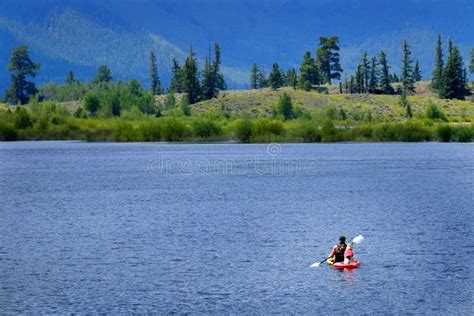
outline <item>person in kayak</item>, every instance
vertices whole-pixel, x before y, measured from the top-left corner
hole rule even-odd
[[[329,260],[333,261],[334,263],[339,262],[344,262],[344,254],[347,247],[347,246],[346,242],[345,244],[346,238],[345,236],[340,236],[339,239],[339,243],[335,245],[334,246],[329,256],[328,255]]]
[[[345,252],[344,253],[344,264],[349,264],[353,262],[353,256],[354,256],[352,243],[349,243],[346,248]]]

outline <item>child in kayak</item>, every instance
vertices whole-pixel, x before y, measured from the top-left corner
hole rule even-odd
[[[352,243],[349,243],[346,248],[344,254],[344,264],[349,264],[353,262],[353,256],[354,256]]]

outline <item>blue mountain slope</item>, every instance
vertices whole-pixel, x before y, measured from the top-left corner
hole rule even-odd
[[[438,33],[453,37],[467,60],[469,48],[474,47],[474,1],[466,0],[441,1],[429,0],[370,1],[328,0],[73,0],[2,0],[0,4],[0,66],[4,69],[9,50],[16,45],[24,43],[30,46],[31,53],[43,65],[38,81],[62,81],[68,69],[74,70],[79,78],[85,80],[92,77],[98,65],[105,63],[109,65],[117,79],[139,78],[143,82],[147,81],[148,52],[152,49],[157,52],[161,77],[166,83],[170,76],[170,63],[173,56],[182,60],[191,44],[201,60],[208,54],[208,45],[217,40],[222,46],[225,75],[231,87],[244,87],[247,80],[248,70],[253,62],[269,67],[275,60],[285,67],[298,65],[305,50],[315,51],[318,38],[322,35],[336,34],[340,36],[342,66],[347,74],[352,73],[362,52],[367,50],[371,56],[384,48],[394,71],[400,63],[400,48],[402,39],[407,38],[412,46],[414,59],[420,59],[424,78],[429,77],[432,67],[435,41]],[[0,89],[7,85],[8,75],[0,70]]]

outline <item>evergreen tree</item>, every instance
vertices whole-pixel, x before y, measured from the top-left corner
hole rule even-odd
[[[383,94],[392,94],[394,93],[394,89],[391,85],[391,78],[390,78],[388,62],[384,51],[381,51],[379,55],[379,60],[381,68],[380,73],[380,85],[379,87]]]
[[[293,88],[294,89],[296,89],[297,85],[297,76],[295,68],[293,68],[293,67],[289,69],[287,73],[287,85]]]
[[[420,61],[416,60],[414,69],[413,74],[414,83],[422,80],[421,70],[420,69],[419,62]]]
[[[168,90],[173,92],[176,93],[182,93],[183,91],[183,70],[176,59],[174,58],[173,57],[172,73],[172,77],[170,85]]]
[[[323,75],[323,82],[331,84],[331,79],[336,79],[340,80],[340,75],[343,70],[340,65],[339,56],[339,51],[340,49],[338,45],[339,40],[337,36],[332,36],[328,37],[320,37],[319,43],[319,47],[317,50],[317,65],[319,69]]]
[[[250,89],[257,89],[258,87],[258,69],[256,64],[254,62],[253,64],[250,73]]]
[[[415,91],[414,84],[413,72],[411,54],[410,46],[408,44],[406,40],[403,41],[402,50],[403,55],[402,62],[402,71],[400,79],[402,83],[403,90],[407,92],[408,93],[413,92]]]
[[[443,81],[442,88],[439,94],[441,98],[452,99],[464,99],[469,92],[466,87],[466,81],[465,74],[462,57],[457,47],[451,45],[451,48],[443,74]]]
[[[79,82],[76,79],[75,81],[74,75],[72,71],[69,71],[66,78],[66,84],[71,85],[77,83]]]
[[[202,91],[204,99],[211,99],[217,96],[220,91],[225,89],[225,83],[222,75],[220,71],[221,59],[221,52],[219,44],[215,43],[214,46],[214,58],[211,62],[210,56],[205,60],[205,64],[203,72],[203,76]]]
[[[294,117],[294,112],[291,98],[289,94],[285,92],[279,97],[279,99],[277,105],[278,112],[283,116],[285,120],[286,120],[290,119]]]
[[[268,87],[268,82],[264,68],[265,67],[262,67],[259,72],[258,75],[258,87],[260,88],[264,88]]]
[[[111,81],[112,80],[112,76],[110,68],[106,65],[101,65],[98,69],[98,71],[95,78],[93,82],[95,84],[106,83]]]
[[[400,79],[396,73],[395,72],[392,74],[392,79],[393,81],[391,82],[396,83],[400,82]]]
[[[367,52],[365,52],[362,57],[361,63],[362,67],[363,77],[363,92],[368,92],[369,87],[370,67],[370,61],[369,61]]]
[[[282,67],[280,70],[281,76],[281,81],[282,85],[281,85],[282,87],[287,86],[288,86],[287,75],[285,71],[284,71]]]
[[[150,92],[154,95],[160,95],[162,92],[161,83],[159,78],[156,57],[153,51],[150,51],[149,59],[150,75]]]
[[[376,57],[372,57],[371,61],[370,70],[369,82],[368,91],[371,93],[375,93],[377,89],[378,84],[378,80],[377,61]]]
[[[173,92],[171,91],[172,90],[168,91],[165,101],[165,108],[169,110],[170,109],[174,109],[176,106],[176,100]]]
[[[303,57],[303,60],[300,66],[300,71],[299,84],[301,88],[306,90],[310,90],[312,86],[320,84],[320,79],[319,72],[314,59],[311,57],[311,53],[308,51],[306,51]]]
[[[355,77],[355,92],[357,93],[361,93],[365,92],[364,75],[364,66],[361,64],[360,63],[357,67],[357,69]]]
[[[200,87],[198,69],[198,65],[197,61],[191,46],[189,52],[182,70],[183,74],[183,92],[187,93],[188,103],[193,104],[199,101],[200,92]]]
[[[353,75],[351,75],[351,77],[349,85],[349,92],[352,94],[356,92],[355,89],[355,79]]]
[[[470,72],[473,73],[474,73],[474,48],[472,49],[471,50],[471,59],[469,67]]]
[[[13,72],[11,76],[11,82],[10,86],[5,93],[5,101],[12,104],[18,104],[16,103],[24,104],[28,102],[29,98],[37,92],[37,90],[34,83],[27,80],[28,76],[35,78],[40,67],[40,65],[32,61],[29,56],[27,46],[20,46],[13,49],[10,56],[8,68],[8,71]]]
[[[185,95],[181,98],[180,105],[179,104],[182,114],[186,116],[190,116],[191,114],[191,109],[189,105],[190,105],[189,98],[188,99],[189,94]]]
[[[283,83],[282,77],[281,76],[281,72],[278,63],[274,63],[272,67],[272,70],[269,76],[269,84],[273,90],[275,90],[281,87]]]
[[[435,53],[435,66],[432,73],[431,88],[436,91],[438,91],[441,89],[441,85],[443,81],[442,77],[443,73],[443,69],[444,65],[443,58],[442,46],[441,35],[438,35],[438,38]]]

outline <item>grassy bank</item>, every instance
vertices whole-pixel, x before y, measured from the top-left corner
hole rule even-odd
[[[470,142],[474,137],[474,105],[472,101],[442,100],[426,96],[410,96],[409,101],[412,107],[413,117],[407,118],[403,107],[398,104],[399,96],[371,95],[323,94],[289,89],[265,90],[227,91],[220,94],[218,98],[192,105],[189,113],[178,106],[166,108],[164,96],[156,98],[156,115],[146,114],[132,103],[116,117],[99,109],[94,116],[83,109],[82,102],[71,103],[36,102],[24,107],[0,106],[0,140],[74,140],[97,141],[216,141],[234,140],[245,142],[327,142],[350,141],[443,141]],[[277,108],[278,100],[284,92],[291,97],[293,109],[291,119],[283,117]]]

